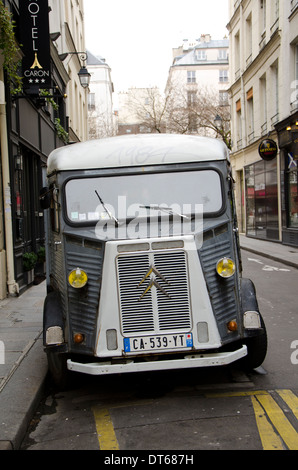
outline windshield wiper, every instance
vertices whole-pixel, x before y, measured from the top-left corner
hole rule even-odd
[[[118,225],[119,223],[116,217],[109,211],[98,192],[97,191],[96,189],[95,192],[98,198],[104,209],[108,215],[110,219],[114,220],[117,224]]]
[[[175,211],[171,208],[170,207],[166,207],[158,205],[149,205],[151,206],[145,205],[141,205],[138,207],[143,208],[156,210],[165,211],[181,217],[181,218],[185,218],[190,220],[191,219],[190,217],[183,214],[179,213]]]

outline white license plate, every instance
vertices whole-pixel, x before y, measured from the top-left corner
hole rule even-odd
[[[189,349],[193,347],[192,334],[189,333],[185,334],[181,334],[163,335],[140,337],[128,338],[124,338],[124,352],[138,352],[158,350],[177,349]]]

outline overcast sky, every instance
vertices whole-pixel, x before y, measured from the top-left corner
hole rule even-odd
[[[177,0],[84,0],[85,18],[86,46],[92,54],[104,57],[112,70],[112,79],[114,83],[115,93],[126,90],[130,87],[142,87],[159,86],[163,92],[166,82],[169,69],[172,63],[172,48],[180,46],[184,39],[197,39],[203,34],[211,34],[213,39],[221,39],[228,34],[226,27],[228,20],[228,0],[189,0],[185,1]]]

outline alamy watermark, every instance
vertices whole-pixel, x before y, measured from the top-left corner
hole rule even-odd
[[[142,204],[135,203],[127,206],[127,201],[125,196],[118,196],[118,209],[108,204],[104,204],[104,212],[96,212],[99,221],[97,222],[95,232],[98,239],[117,239],[128,240],[152,238],[180,236],[194,234],[196,235],[197,248],[202,246],[203,240],[203,204],[186,204],[180,205],[176,203],[169,206],[165,204],[151,204],[147,206]]]
[[[291,363],[294,365],[298,365],[298,340],[296,340],[291,343],[291,349],[293,349],[294,350],[291,355]]]
[[[0,365],[4,365],[5,363],[5,346],[3,341],[0,341]]]

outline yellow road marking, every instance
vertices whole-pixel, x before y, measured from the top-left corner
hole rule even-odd
[[[275,432],[272,426],[269,422],[267,418],[266,413],[257,400],[253,395],[251,398],[254,409],[256,421],[263,448],[265,450],[283,450],[283,445],[281,440],[279,436]]]
[[[298,434],[294,428],[288,420],[281,409],[272,397],[268,394],[269,395],[259,395],[257,398],[258,400],[265,410],[268,417],[272,423],[287,446],[289,450],[298,450]]]
[[[213,393],[209,393],[205,395],[208,398],[213,398],[232,397],[237,397],[254,396],[261,395],[269,393],[265,391],[260,390],[262,391],[237,391],[233,392]]]
[[[298,399],[291,390],[277,390],[278,393],[284,401],[289,407],[292,411],[296,418],[298,419]]]
[[[263,448],[265,450],[284,450],[286,445],[289,450],[298,450],[298,433],[289,421],[280,407],[269,393],[263,390],[257,391],[248,391],[206,394],[206,398],[241,397],[250,397],[252,402],[258,429]],[[101,450],[120,450],[114,429],[109,410],[98,406],[93,408],[99,444]],[[288,390],[277,390],[277,392],[293,413],[298,420],[298,399],[292,391]],[[121,407],[126,405],[120,404]]]
[[[206,398],[237,397],[243,397],[250,396],[253,404],[257,425],[264,450],[280,450],[284,449],[282,439],[289,450],[298,450],[298,433],[288,420],[282,410],[270,394],[266,391],[258,390],[260,391],[240,391],[221,393],[208,394]],[[291,410],[298,420],[298,398],[289,390],[277,390],[278,393]]]
[[[119,450],[119,446],[118,443],[109,411],[105,409],[98,407],[94,407],[93,410],[98,438],[100,450]]]

